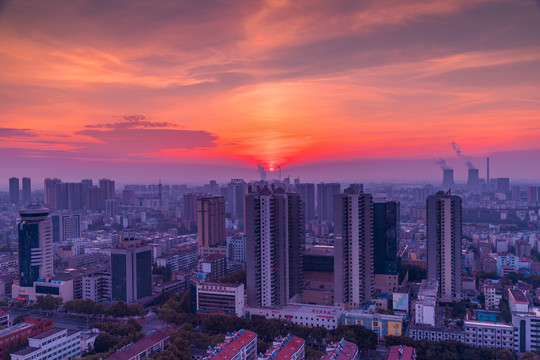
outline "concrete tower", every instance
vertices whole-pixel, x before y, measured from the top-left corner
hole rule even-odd
[[[334,247],[334,298],[336,306],[344,306],[351,309],[357,307],[362,303],[371,299],[374,291],[374,263],[373,258],[374,254],[373,213],[373,199],[371,194],[357,194],[353,189],[349,188],[342,194],[334,195],[334,234],[335,238]]]
[[[428,279],[434,279],[439,281],[440,300],[444,302],[459,301],[461,298],[461,247],[462,225],[462,201],[460,197],[451,195],[448,193],[439,192],[428,197],[426,201],[427,223]]]

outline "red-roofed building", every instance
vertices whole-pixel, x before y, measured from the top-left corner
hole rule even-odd
[[[146,359],[150,358],[153,354],[163,350],[168,346],[170,337],[167,333],[160,331],[153,331],[146,336],[135,343],[124,347],[104,360],[133,360]]]
[[[392,346],[388,348],[385,360],[415,360],[416,358],[416,352],[414,348],[402,345],[398,346]]]
[[[266,352],[263,357],[259,357],[258,360],[305,360],[305,340],[295,336],[289,335],[286,337],[278,338],[274,341],[272,346]]]
[[[4,329],[0,330],[0,358],[2,358],[9,349],[11,343],[15,344],[20,343],[29,338],[40,334],[53,328],[53,319],[29,318],[25,318],[23,322]]]
[[[358,360],[360,354],[357,345],[356,345],[343,339],[339,342],[336,342],[329,345],[326,350],[326,355],[321,360]]]
[[[255,360],[257,355],[257,335],[251,331],[243,329],[227,337],[224,342],[216,346],[203,360]]]

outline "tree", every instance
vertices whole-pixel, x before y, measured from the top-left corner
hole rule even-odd
[[[102,353],[107,352],[119,343],[120,340],[116,337],[112,335],[105,332],[100,334],[96,337],[94,344],[94,350],[98,353]]]
[[[520,358],[520,360],[540,360],[540,356],[532,352],[525,352]]]
[[[511,323],[512,319],[512,317],[507,301],[503,299],[501,299],[499,303],[499,309],[502,322],[503,321],[507,323]]]
[[[58,307],[62,305],[62,298],[58,297],[54,297],[50,295],[45,295],[47,296],[37,296],[37,301],[33,308],[36,308],[46,310],[54,310],[58,308]]]
[[[219,277],[219,281],[223,283],[239,283],[246,284],[246,272],[245,270],[242,270],[235,272],[221,277],[220,279]]]
[[[376,333],[362,326],[356,325],[340,325],[335,329],[330,332],[330,341],[338,341],[342,339],[352,342],[358,345],[359,349],[363,350],[365,352],[376,349],[378,341],[378,337]]]
[[[18,315],[13,321],[12,325],[15,325],[24,321],[24,320],[27,315],[21,314],[22,315]]]

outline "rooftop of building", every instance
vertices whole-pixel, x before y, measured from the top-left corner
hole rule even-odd
[[[265,354],[263,358],[270,358],[273,360],[287,360],[291,359],[292,355],[296,353],[303,345],[304,347],[305,340],[296,336],[289,335],[289,336],[280,339],[276,339],[273,346],[268,349]]]
[[[304,255],[321,256],[334,256],[334,248],[333,246],[323,245],[310,245],[312,246],[307,245],[304,251]]]
[[[349,360],[353,358],[358,351],[358,347],[354,344],[343,339],[337,343],[332,343],[327,349],[327,355],[323,356],[322,360]]]
[[[243,286],[243,283],[238,283],[234,284],[230,283],[223,283],[217,282],[203,281],[205,280],[197,282],[199,283],[197,284],[203,286],[222,287],[230,287],[239,288],[237,287]]]
[[[388,350],[386,355],[385,360],[414,360],[413,356],[415,353],[415,349],[412,347],[410,347],[402,345],[398,345],[394,346],[390,346]]]
[[[464,320],[464,326],[482,326],[497,327],[503,329],[511,329],[514,327],[511,325],[486,321]]]
[[[16,352],[11,354],[11,355],[26,356],[38,350],[40,350],[40,348],[32,347],[27,347],[25,348],[20,350]]]
[[[50,330],[49,330],[37,335],[33,336],[32,339],[35,339],[42,340],[50,336],[52,336],[58,333],[62,332],[66,330],[65,328],[54,328]]]
[[[529,302],[526,297],[521,290],[515,289],[509,289],[509,294],[515,303],[520,304],[529,304]]]
[[[225,340],[225,341],[214,348],[214,352],[204,359],[230,360],[235,356],[239,350],[251,342],[252,340],[257,338],[257,336],[254,332],[247,330],[241,330],[236,333],[234,337]]]
[[[3,317],[9,315],[8,313],[1,309],[0,310],[0,317]]]
[[[215,254],[211,254],[203,258],[202,261],[212,261],[221,259],[227,257],[223,254],[213,253]]]
[[[13,326],[6,328],[0,330],[0,338],[4,338],[3,337],[21,330],[25,329],[34,325],[30,323],[24,322],[13,325]]]
[[[160,331],[155,331],[152,335],[148,336],[148,335],[138,341],[130,346],[127,346],[121,349],[112,355],[106,358],[106,360],[128,360],[165,339],[169,337],[167,333]]]

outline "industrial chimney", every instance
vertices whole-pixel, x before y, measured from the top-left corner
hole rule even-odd
[[[455,184],[454,180],[453,169],[449,168],[445,168],[447,169],[443,169],[443,175],[442,188],[445,189],[451,189],[455,188]]]

